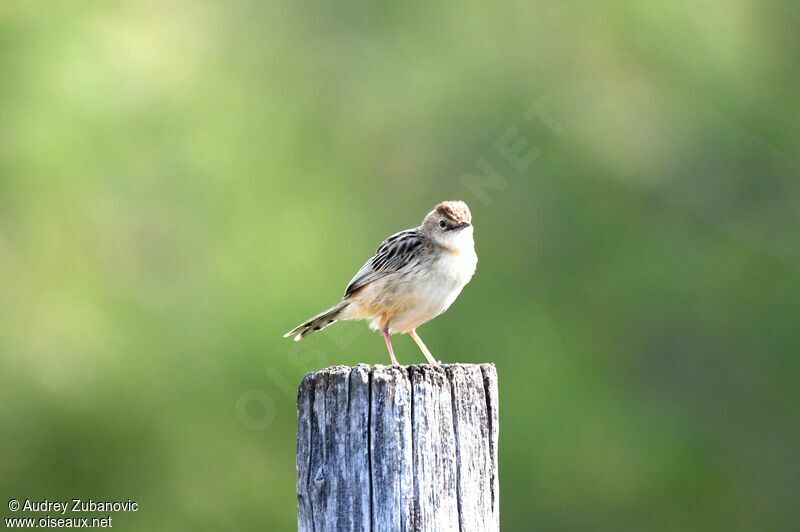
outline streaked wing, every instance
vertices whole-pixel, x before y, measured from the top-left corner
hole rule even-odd
[[[415,264],[424,244],[424,238],[414,229],[399,232],[383,241],[372,258],[366,262],[349,283],[345,292],[345,298],[372,282],[387,275],[401,271]]]

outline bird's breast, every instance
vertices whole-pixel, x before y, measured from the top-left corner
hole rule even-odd
[[[438,312],[442,311],[449,307],[464,287],[471,279],[476,269],[477,258],[473,250],[463,250],[457,253],[445,252],[432,265],[427,281],[422,288],[424,295]]]
[[[472,246],[466,248],[444,251],[434,265],[434,270],[443,281],[450,281],[462,288],[471,279],[475,272],[477,263],[477,256]]]

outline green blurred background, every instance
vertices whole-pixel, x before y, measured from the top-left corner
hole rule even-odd
[[[415,225],[438,200],[463,199],[473,208],[479,264],[477,274],[449,312],[420,330],[434,354],[446,361],[497,363],[501,397],[501,517],[503,530],[789,530],[800,520],[800,431],[798,381],[800,341],[800,69],[800,7],[794,2],[477,2],[343,3],[167,0],[70,2],[2,1],[0,7],[0,516],[8,516],[7,499],[83,497],[139,501],[138,513],[113,515],[119,529],[290,530],[294,528],[295,387],[304,373],[327,365],[388,362],[382,339],[360,323],[341,323],[296,345],[280,334],[338,299],[351,276],[387,234]],[[394,342],[401,363],[420,363],[424,359],[407,336]],[[504,146],[525,156],[523,161],[504,154]]]

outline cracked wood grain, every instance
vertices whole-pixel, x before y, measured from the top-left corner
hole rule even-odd
[[[305,376],[298,389],[297,477],[298,531],[315,531],[498,531],[499,526],[498,438],[499,434],[497,376],[493,365],[452,364],[437,368],[426,365],[398,367],[359,365],[354,367],[334,366]]]

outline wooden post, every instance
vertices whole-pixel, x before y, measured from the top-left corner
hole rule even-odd
[[[397,367],[377,365],[335,366],[304,376],[298,391],[297,484],[299,532],[348,531],[480,531],[499,531],[498,436],[498,402],[497,377],[494,365],[453,364],[437,368],[426,365]]]

